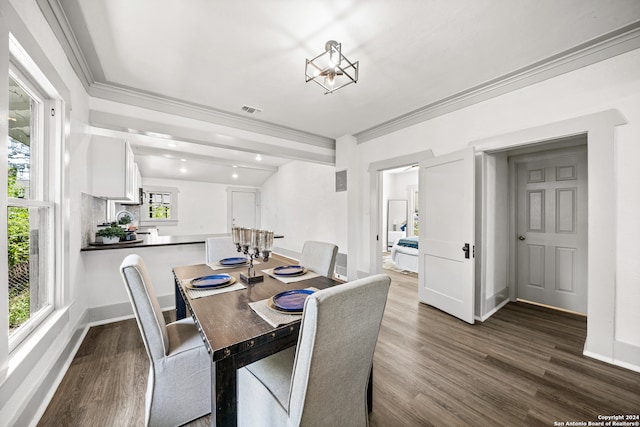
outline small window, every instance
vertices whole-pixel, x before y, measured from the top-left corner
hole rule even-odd
[[[143,192],[144,200],[141,213],[141,223],[147,225],[158,225],[162,224],[167,225],[172,223],[176,225],[178,218],[178,197],[179,189],[172,187],[144,187]]]

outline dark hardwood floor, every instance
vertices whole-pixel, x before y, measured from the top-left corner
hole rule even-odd
[[[581,356],[586,330],[586,321],[584,317],[521,303],[509,304],[484,323],[470,325],[417,301],[417,275],[385,270],[392,278],[392,285],[374,359],[374,409],[370,416],[370,426],[375,427],[416,426],[554,426],[554,422],[583,421],[598,421],[598,415],[640,414],[640,374]],[[38,426],[143,426],[145,388],[149,363],[134,319],[91,328]],[[189,426],[209,426],[209,416],[192,422]]]

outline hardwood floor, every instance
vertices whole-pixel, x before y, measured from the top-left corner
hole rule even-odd
[[[581,355],[586,333],[586,319],[580,316],[522,303],[509,304],[484,323],[469,325],[431,307],[417,302],[417,275],[386,271],[393,279],[374,360],[374,409],[370,417],[371,427],[393,426],[554,426],[554,422],[581,421],[598,421],[598,415],[640,414],[640,374],[587,358]],[[91,328],[38,426],[143,426],[144,405],[148,360],[134,319]],[[209,425],[209,417],[204,417],[189,424],[197,427]]]

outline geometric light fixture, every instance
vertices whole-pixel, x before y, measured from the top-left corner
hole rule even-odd
[[[314,58],[310,60],[306,59],[305,72],[306,82],[313,81],[321,86],[325,89],[325,95],[333,92],[343,87],[352,83],[357,83],[358,77],[359,61],[353,63],[344,56],[341,51],[341,44],[333,40],[328,40],[325,45],[325,51]]]

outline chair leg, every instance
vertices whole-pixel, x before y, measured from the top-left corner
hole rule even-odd
[[[368,412],[371,413],[373,409],[373,364],[371,367],[368,384],[367,389],[367,400]]]

